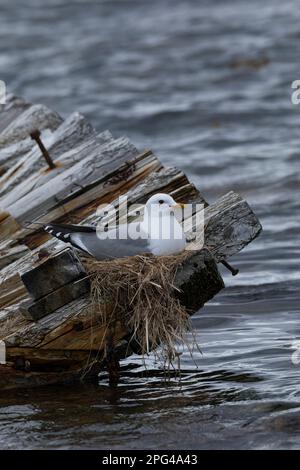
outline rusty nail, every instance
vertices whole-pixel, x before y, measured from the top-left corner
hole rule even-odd
[[[231,266],[227,261],[223,260],[220,262],[231,272],[232,276],[236,276],[239,272],[239,270]]]
[[[38,129],[36,129],[30,133],[30,136],[32,140],[35,140],[41,151],[50,169],[52,169],[56,168],[56,166],[53,161],[43,143],[40,137],[41,133]]]

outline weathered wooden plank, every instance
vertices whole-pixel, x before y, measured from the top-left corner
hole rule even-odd
[[[60,350],[32,349],[26,348],[10,348],[7,355],[7,365],[0,365],[0,391],[6,391],[21,388],[34,387],[53,384],[63,384],[83,380],[97,380],[98,375],[103,365],[102,356],[92,351]],[[115,344],[115,355],[123,359],[131,351],[126,341],[120,341]],[[30,361],[25,358],[30,357]]]
[[[176,292],[176,294],[180,301],[192,314],[204,306],[204,304],[213,298],[219,291],[225,287],[223,280],[218,271],[215,259],[208,249],[205,248],[200,251],[192,252],[190,257],[178,268],[174,284],[180,290]]]
[[[6,99],[6,103],[0,106],[0,134],[22,113],[32,105],[23,99],[12,94],[7,94]]]
[[[100,183],[102,183],[102,194],[108,192],[107,178],[105,177],[109,176],[108,169],[110,161],[111,174],[123,172],[128,166],[130,170],[128,177],[134,176],[135,167],[138,163],[138,158],[129,160],[131,154],[136,154],[136,149],[125,139],[118,139],[118,141],[110,141],[104,144],[102,139],[100,145],[94,149],[93,153],[83,161],[80,160],[76,165],[63,173],[58,175],[41,187],[39,187],[10,206],[11,218],[12,223],[16,217],[23,223],[28,220],[32,220],[53,207],[58,206],[60,207],[58,216],[66,213],[66,207],[60,205],[64,198],[75,198],[76,194],[84,193],[84,185],[92,187],[95,183],[93,178],[98,178]],[[4,239],[14,232],[13,228],[16,224],[9,224],[10,230],[3,231],[0,222],[0,239]],[[53,220],[50,211],[47,215],[47,222]],[[87,205],[94,197],[93,192],[90,198],[85,201]],[[80,207],[81,202],[79,198],[75,207]],[[158,166],[156,158],[152,157],[156,167]],[[96,168],[93,173],[93,166]],[[82,196],[81,199],[87,199]],[[120,161],[116,161],[118,157]]]
[[[89,303],[89,298],[82,298],[74,301],[59,309],[50,315],[44,317],[37,322],[29,325],[4,339],[7,347],[23,347],[34,348],[39,346],[45,341],[47,342],[71,331],[76,331],[77,326],[86,314]]]
[[[12,303],[16,303],[28,297],[28,292],[24,284],[21,279],[21,275],[32,268],[33,265],[39,262],[40,258],[39,254],[40,248],[30,251],[15,261],[4,267],[0,272],[0,310]],[[65,248],[65,244],[53,239],[43,245],[42,250],[47,252],[53,255],[57,252]]]
[[[0,210],[0,220],[1,218],[0,225],[0,240],[7,239],[8,237],[22,228],[20,224],[12,217],[10,213],[3,211]]]
[[[72,197],[66,199],[63,204],[55,204],[55,195],[52,199],[54,207],[45,214],[35,219],[42,209],[44,214],[44,206],[38,206],[35,212],[28,216],[29,221],[34,219],[41,223],[46,224],[55,221],[76,223],[96,211],[98,206],[103,203],[108,202],[118,194],[121,194],[145,178],[148,174],[161,168],[161,165],[150,150],[136,157],[131,161],[127,161],[115,171],[110,174],[112,178],[110,184],[107,184],[107,177],[100,178],[98,182],[90,185],[90,189],[84,191],[81,189]],[[17,242],[28,245],[31,249],[35,248],[46,241],[50,237],[43,231],[38,231],[39,225],[31,224],[27,229],[21,229],[14,233],[13,226],[11,223],[12,230],[10,231],[11,239],[10,246],[14,246]],[[29,205],[20,201],[21,208]],[[0,224],[0,240],[5,238],[1,236],[1,221]],[[35,232],[37,236],[32,236]],[[10,248],[6,245],[6,249]]]
[[[20,222],[28,220],[35,220],[45,223],[67,217],[69,221],[72,220],[73,215],[80,220],[91,213],[94,213],[99,205],[107,201],[111,200],[112,196],[123,192],[134,185],[152,171],[159,169],[161,166],[156,157],[150,152],[146,152],[122,163],[120,162],[111,162],[112,172],[105,176],[101,176],[101,171],[99,166],[98,173],[99,177],[96,181],[85,187],[75,190],[61,202],[56,200],[58,196],[49,197],[48,201],[44,202],[37,207],[28,204],[26,213],[16,212],[20,209],[22,212],[22,207],[14,205],[11,210]],[[107,176],[113,175],[117,178],[107,185]],[[32,226],[27,229],[26,234],[30,233],[34,230]],[[47,213],[43,216],[46,203],[48,208]],[[119,165],[116,170],[113,170],[113,165]],[[60,185],[62,192],[66,190]],[[62,193],[60,197],[64,198]],[[20,239],[19,233],[17,238]]]
[[[21,279],[30,295],[35,300],[40,299],[67,284],[86,276],[86,272],[81,262],[75,252],[71,248],[66,248],[53,256],[41,261],[30,270],[21,274]]]
[[[26,109],[13,120],[0,134],[0,149],[13,143],[27,138],[30,133],[34,128],[38,128],[41,130],[47,129],[54,130],[62,123],[62,119],[59,115],[43,105],[33,105]]]
[[[20,285],[19,277],[16,273],[16,276],[12,277],[9,281],[4,287],[1,291],[0,309],[13,305],[22,300],[28,298],[28,294],[24,286]]]
[[[88,277],[74,281],[57,289],[36,301],[26,301],[20,304],[19,308],[22,314],[29,320],[36,321],[48,315],[74,300],[87,294],[90,290],[90,282]],[[37,278],[36,283],[40,282],[40,278]]]
[[[17,245],[13,247],[8,249],[1,249],[1,246],[0,249],[0,269],[1,269],[11,263],[20,258],[26,254],[30,251],[28,247],[25,245]]]
[[[84,221],[86,223],[96,225],[100,219],[102,224],[109,223],[117,219],[121,223],[127,223],[127,216],[119,218],[119,212],[122,212],[126,203],[125,198],[128,206],[128,221],[137,220],[136,211],[143,215],[144,205],[148,199],[154,194],[158,192],[165,192],[173,196],[179,202],[195,202],[206,204],[203,197],[191,182],[190,184],[185,174],[179,169],[172,167],[160,169],[151,173],[146,177],[137,185],[127,191],[120,194],[115,192],[115,198],[110,203],[112,209],[104,217],[98,212],[94,213]],[[129,207],[135,204],[135,209],[133,212]]]
[[[74,160],[80,156],[75,151],[73,156],[68,155],[61,159],[62,155],[82,144],[86,139],[96,138],[96,132],[88,121],[80,113],[74,113],[65,121],[52,133],[50,132],[42,134],[42,139],[57,167],[50,171],[35,141],[32,150],[17,161],[0,179],[0,206],[6,208],[14,202],[35,188],[43,184],[74,164]],[[84,148],[82,148],[83,154],[81,158],[84,158]]]
[[[63,370],[78,363],[84,363],[88,364],[90,359],[96,356],[93,352],[72,350],[62,349],[64,350],[52,350],[32,348],[19,348],[17,347],[8,349],[6,360],[10,362],[19,362],[20,366],[21,366],[19,359],[23,358],[25,361],[27,357],[31,357],[30,364],[30,369],[34,370],[38,368],[46,369],[51,363],[51,369],[54,370],[59,367]],[[89,357],[90,353],[92,357]]]
[[[117,171],[123,165],[127,162],[133,161],[139,154],[136,148],[131,144],[127,138],[120,138],[112,142],[109,142],[98,150],[95,151],[82,161],[78,161],[75,165],[57,176],[47,183],[31,192],[18,201],[11,205],[9,211],[12,216],[21,222],[33,219],[41,214],[41,212],[48,212],[52,207],[64,202],[68,198],[73,197],[97,182],[101,179],[106,182],[110,175]]]
[[[19,329],[29,323],[20,313],[19,305],[14,305],[3,309],[0,312],[0,340],[5,337],[12,334]]]
[[[220,261],[236,254],[257,237],[261,231],[262,227],[258,219],[247,202],[237,193],[231,191],[206,208],[204,213],[205,217],[205,227],[204,231],[205,239],[205,246],[208,247],[218,261]],[[191,242],[189,249],[199,250],[199,245],[195,242]]]
[[[31,151],[35,144],[29,136],[27,139],[23,139],[22,141],[14,143],[1,149],[0,150],[0,157],[1,177],[2,177],[16,161],[22,158],[26,155]],[[2,181],[2,185],[5,180],[3,176]]]
[[[168,167],[152,173],[138,185],[122,195],[122,196],[127,198],[130,204],[145,204],[152,195],[158,192],[164,192],[172,195],[179,201],[181,200],[187,202],[196,199],[204,204],[207,204],[203,196],[193,184],[191,184],[185,174],[180,170],[174,167]],[[112,201],[112,205],[117,206],[118,200]],[[187,200],[183,199],[186,193]]]

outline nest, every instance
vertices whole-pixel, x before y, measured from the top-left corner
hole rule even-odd
[[[91,279],[91,306],[93,313],[97,312],[97,317],[106,328],[113,332],[117,324],[121,324],[125,331],[130,332],[129,345],[134,343],[140,354],[145,355],[152,351],[170,367],[176,357],[179,363],[178,346],[184,344],[190,348],[187,338],[187,333],[191,331],[190,314],[176,297],[176,291],[180,291],[174,284],[176,274],[179,267],[190,254],[185,252],[175,256],[165,256],[141,255],[128,258],[99,261],[87,257],[83,261]]]

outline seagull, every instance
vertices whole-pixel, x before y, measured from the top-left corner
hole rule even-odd
[[[156,256],[173,255],[182,252],[186,247],[187,241],[183,230],[176,217],[176,210],[181,209],[186,206],[177,203],[170,195],[162,193],[158,193],[149,198],[145,206],[143,220],[139,222],[133,222],[126,224],[121,224],[114,228],[106,230],[101,232],[94,226],[58,224],[52,224],[44,225],[44,230],[61,241],[72,244],[71,245],[98,260],[127,257],[147,253],[151,253]]]

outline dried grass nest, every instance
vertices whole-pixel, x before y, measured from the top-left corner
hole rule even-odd
[[[184,252],[175,256],[155,256],[146,254],[127,258],[100,261],[85,257],[83,261],[91,280],[91,307],[100,319],[100,323],[105,325],[107,329],[113,329],[118,322],[128,331],[131,332],[131,339],[138,345],[139,351],[143,356],[153,351],[157,358],[162,359],[165,367],[172,365],[177,357],[179,362],[178,346],[186,345],[191,352],[196,343],[192,334],[192,342],[188,341],[187,333],[191,331],[190,314],[179,301],[173,293],[178,289],[174,284],[175,277],[178,269],[190,254]],[[107,299],[108,299],[111,307],[107,308]]]

